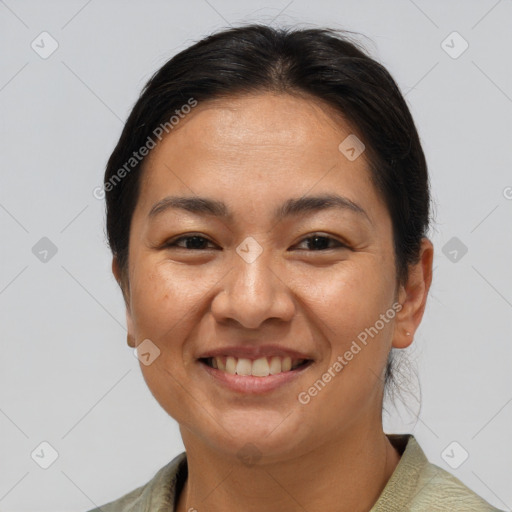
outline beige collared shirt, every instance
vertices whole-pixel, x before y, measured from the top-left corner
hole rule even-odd
[[[504,512],[493,507],[481,498],[450,473],[429,462],[421,448],[412,434],[387,434],[388,438],[401,454],[401,458],[391,477],[370,512]],[[187,466],[186,453],[182,452],[165,466],[161,468],[149,482],[118,499],[87,512],[175,512],[175,504],[187,476]]]

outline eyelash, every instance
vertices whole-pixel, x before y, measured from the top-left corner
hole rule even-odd
[[[206,249],[188,249],[185,247],[178,246],[177,243],[183,240],[188,240],[194,238],[205,240],[213,244],[209,239],[198,234],[197,235],[191,234],[192,235],[182,236],[173,240],[170,240],[164,244],[164,248],[170,248],[174,247],[184,249],[190,251],[202,251]],[[330,242],[334,242],[339,247],[333,247],[325,249],[315,250],[309,250],[309,252],[322,252],[330,249],[343,248],[349,248],[348,245],[332,237],[324,235],[318,234],[314,234],[310,236],[302,239],[299,243],[317,238],[318,239],[324,239]]]

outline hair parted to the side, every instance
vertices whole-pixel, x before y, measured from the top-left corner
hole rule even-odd
[[[165,123],[192,98],[200,104],[208,100],[248,93],[268,92],[307,96],[322,100],[346,121],[364,144],[372,182],[387,206],[392,222],[393,230],[397,289],[408,280],[408,265],[418,262],[422,238],[427,236],[430,222],[430,187],[426,161],[412,116],[397,85],[387,70],[367,54],[363,47],[351,38],[353,32],[324,28],[274,28],[264,25],[252,24],[223,30],[201,40],[172,57],[153,75],[143,89],[126,122],[119,140],[107,163],[104,180],[106,185],[131,157],[133,152],[144,145],[155,129]],[[117,261],[122,277],[120,284],[124,293],[128,286],[128,251],[131,220],[138,198],[144,158],[118,183],[106,190],[106,223],[108,243]],[[386,385],[393,381],[392,350],[386,370]]]

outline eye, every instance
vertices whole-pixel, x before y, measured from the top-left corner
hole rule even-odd
[[[348,248],[347,245],[331,237],[317,234],[306,238],[304,238],[300,243],[309,242],[307,248],[314,247],[313,251],[319,251],[328,250],[334,248]],[[335,244],[335,247],[329,247],[330,242]]]
[[[201,250],[205,249],[205,243],[209,243],[213,244],[214,243],[202,236],[193,234],[193,235],[182,236],[173,240],[167,241],[164,245],[165,248],[175,247],[180,248],[192,250]],[[184,242],[185,246],[179,244],[179,242]]]
[[[170,248],[174,247],[189,250],[194,250],[198,251],[207,249],[206,244],[214,244],[209,239],[197,234],[191,234],[193,235],[182,236],[168,241],[164,244],[164,248]],[[349,248],[348,246],[332,237],[318,234],[303,239],[300,243],[307,242],[307,248],[311,251],[321,251],[338,248]],[[335,247],[331,247],[333,243]]]

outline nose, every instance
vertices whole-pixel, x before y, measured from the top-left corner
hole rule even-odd
[[[217,322],[222,323],[232,320],[249,329],[256,329],[268,319],[278,319],[282,321],[291,321],[295,312],[295,306],[292,293],[277,270],[272,267],[270,259],[266,254],[266,250],[256,260],[249,262],[235,254],[233,260],[233,267],[226,275],[223,288],[214,298],[211,305],[211,311]]]

